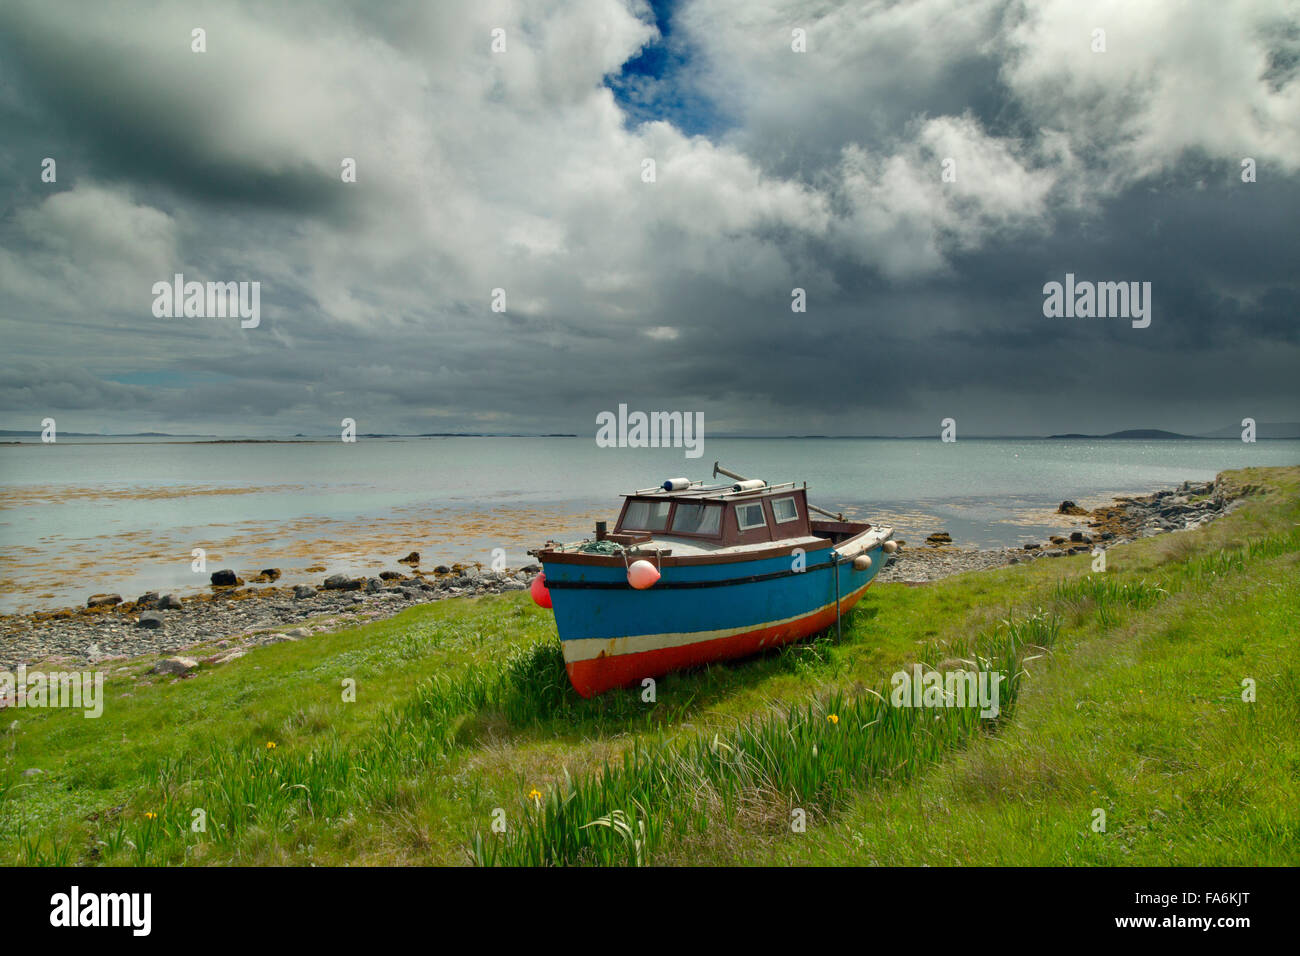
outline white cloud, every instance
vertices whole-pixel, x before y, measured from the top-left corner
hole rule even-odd
[[[349,4],[240,2],[202,8],[209,53],[189,52],[192,11],[150,2],[82,6],[51,0],[14,0],[0,12],[55,106],[94,104],[104,126],[69,123],[73,143],[91,159],[126,144],[110,164],[60,162],[61,192],[20,191],[0,251],[0,319],[40,307],[62,318],[114,313],[115,332],[83,343],[106,367],[189,359],[235,373],[290,375],[374,349],[364,363],[374,383],[404,376],[445,404],[480,384],[485,392],[526,374],[549,349],[593,387],[627,380],[612,359],[634,347],[685,352],[742,312],[761,351],[764,323],[788,322],[790,288],[805,287],[818,308],[836,301],[837,281],[911,284],[950,272],[955,257],[998,239],[1040,237],[1063,210],[1099,209],[1142,176],[1173,168],[1188,148],[1230,161],[1252,154],[1266,174],[1297,169],[1300,82],[1286,80],[1299,40],[1275,23],[1300,20],[1294,0],[1212,4],[957,0],[820,5],[754,0],[689,0],[674,12],[674,33],[689,54],[683,73],[660,83],[706,94],[730,126],[704,137],[662,120],[632,127],[604,82],[656,35],[642,0]],[[263,329],[152,324],[148,286],[181,268],[205,278],[262,280]],[[490,312],[491,289],[506,288],[510,313]],[[808,53],[790,51],[791,28],[808,29]],[[341,158],[358,160],[358,183],[340,181]],[[1107,29],[1107,53],[1088,50],[1093,27]],[[492,28],[506,29],[507,53],[490,52]],[[656,182],[641,181],[643,159],[655,160]],[[955,160],[956,182],[941,180],[945,158]],[[814,335],[826,311],[802,322]]]
[[[1300,46],[1296,26],[1300,5],[1293,0],[1251,0],[1247,2],[1139,3],[1111,0],[1082,4],[1068,0],[1042,0],[1025,8],[1025,16],[1008,31],[1002,75],[1016,97],[1043,126],[1066,133],[1077,152],[1087,151],[1105,169],[1111,190],[1175,165],[1187,149],[1201,150],[1215,159],[1264,158],[1286,173],[1300,169],[1300,81],[1295,70]],[[1275,63],[1290,64],[1289,81],[1278,86],[1270,72]],[[1105,52],[1092,52],[1093,30],[1104,30]]]
[[[950,250],[976,248],[991,235],[1005,230],[1047,227],[1048,197],[1057,175],[1049,168],[1031,166],[1029,150],[1011,141],[987,136],[973,119],[943,117],[919,123],[899,150],[888,155],[873,154],[857,146],[845,147],[839,174],[848,214],[839,224],[839,238],[863,260],[893,278],[913,278],[944,270]]]
[[[56,192],[16,212],[14,222],[24,244],[18,248],[0,248],[0,283],[9,293],[56,311],[90,314],[108,311],[148,311],[152,301],[151,286],[157,280],[170,277],[179,264],[177,228],[170,214],[134,200],[125,191],[80,183],[72,189]]]

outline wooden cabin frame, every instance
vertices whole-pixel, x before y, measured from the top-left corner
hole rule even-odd
[[[787,483],[749,492],[733,492],[730,487],[706,489],[690,489],[678,492],[648,491],[626,495],[613,533],[606,536],[611,540],[627,545],[641,543],[650,539],[677,538],[712,542],[724,547],[755,544],[808,536],[814,533],[806,498],[806,489]],[[673,529],[681,506],[701,506],[722,509],[718,532],[712,533],[689,532]],[[629,513],[639,502],[668,507],[662,526],[652,528],[634,527],[629,524]],[[794,505],[792,515],[788,503]]]

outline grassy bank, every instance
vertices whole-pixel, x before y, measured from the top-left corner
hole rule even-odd
[[[923,587],[876,585],[849,620],[840,646],[823,639],[754,660],[662,678],[650,703],[635,689],[584,702],[568,689],[550,616],[519,594],[425,604],[384,622],[263,649],[180,682],[148,674],[148,661],[110,672],[102,718],[55,710],[5,710],[0,721],[0,863],[368,863],[1179,864],[1300,862],[1300,557],[1300,468],[1247,470],[1227,476],[1246,493],[1241,507],[1208,527],[1113,548],[1101,575],[1084,555],[965,575]],[[941,669],[982,669],[1007,674],[999,717],[982,720],[973,709],[901,709],[888,704],[890,674],[915,662]]]

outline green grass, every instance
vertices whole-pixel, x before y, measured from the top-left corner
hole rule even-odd
[[[726,732],[696,735],[681,744],[661,738],[649,747],[639,744],[624,752],[622,762],[584,778],[568,779],[523,816],[522,825],[493,836],[475,832],[472,855],[478,864],[530,865],[646,863],[669,835],[679,837],[762,818],[787,818],[796,813],[824,815],[843,805],[856,788],[868,783],[908,777],[924,764],[963,744],[981,729],[980,713],[971,707],[936,711],[892,706],[888,689],[885,685],[854,697],[838,690],[804,705],[751,717]],[[1010,678],[1002,698],[1003,716],[1012,712],[1026,652],[1051,648],[1059,631],[1059,621],[1043,613],[1021,620],[1009,620],[965,650],[974,673],[1000,670]]]
[[[841,645],[821,638],[752,660],[663,677],[652,704],[636,688],[584,702],[568,686],[550,616],[519,595],[441,602],[347,631],[269,647],[181,682],[153,676],[144,661],[110,673],[103,718],[56,710],[5,710],[0,725],[0,862],[22,865],[113,864],[788,864],[1240,864],[1300,862],[1300,654],[1296,651],[1300,600],[1300,467],[1232,473],[1237,484],[1263,489],[1230,515],[1204,528],[1110,549],[1106,573],[1092,575],[1087,555],[959,576],[925,588],[878,584],[848,619]],[[913,709],[889,705],[889,675],[915,662],[937,669],[974,668],[1007,674],[998,719],[983,719],[971,708]],[[356,702],[343,701],[344,680],[356,681]],[[1245,679],[1255,681],[1256,701],[1241,700]]]

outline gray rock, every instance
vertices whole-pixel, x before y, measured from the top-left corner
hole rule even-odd
[[[156,606],[160,609],[179,609],[183,606],[181,600],[173,594],[164,594],[158,601]]]
[[[137,621],[137,627],[152,629],[159,629],[164,627],[164,619],[162,615],[153,611],[146,611],[140,615]]]
[[[306,628],[298,627],[285,632],[288,636],[296,638],[306,638],[311,636],[312,632]]]
[[[346,591],[357,590],[361,587],[361,580],[350,578],[342,574],[336,574],[327,577],[323,583],[322,587],[327,590],[342,590]]]
[[[527,586],[522,582],[514,579],[510,579],[503,582],[501,585],[502,590],[510,591],[519,590],[524,590]]]
[[[151,591],[137,598],[135,602],[137,607],[152,608],[157,606],[159,599],[158,592]]]
[[[365,582],[365,591],[368,593],[377,593],[383,589],[383,582],[378,578],[371,577]]]
[[[122,603],[122,597],[118,594],[97,594],[88,598],[87,603],[87,607],[111,606]]]
[[[238,578],[233,569],[224,569],[211,573],[210,578],[212,586],[234,586],[238,584]]]
[[[317,589],[309,585],[295,585],[293,591],[295,600],[301,600],[313,597],[317,595]]]
[[[194,658],[177,656],[164,659],[154,666],[154,673],[178,676],[183,676],[192,672],[199,666]]]

